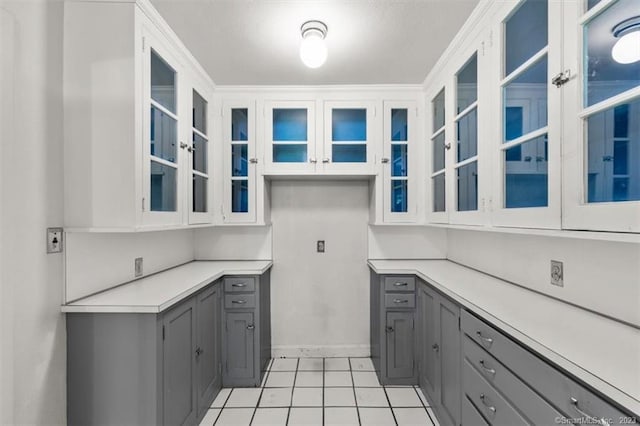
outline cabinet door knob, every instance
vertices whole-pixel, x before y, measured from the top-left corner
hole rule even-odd
[[[390,159],[388,158],[381,158],[381,162],[382,164],[386,164],[389,163]]]
[[[256,164],[258,163],[258,159],[256,158],[250,158],[249,161],[251,164]]]
[[[248,330],[254,330],[255,326],[254,324],[250,324],[245,328]]]
[[[447,143],[446,145],[445,143],[445,148],[446,150],[450,150],[451,148],[451,143]]]
[[[386,328],[386,332],[389,333],[394,332],[394,328],[390,326],[387,326]]]
[[[180,145],[179,145],[181,149],[183,149],[187,148],[188,145],[186,143],[182,142],[180,142]]]
[[[199,347],[198,347],[195,352],[196,356],[198,356],[199,357],[204,351]]]
[[[309,158],[309,163],[313,163],[313,164],[317,163],[317,159],[315,158]]]
[[[435,342],[432,346],[432,348],[436,353],[439,352],[439,345],[436,343]]]
[[[330,161],[330,159],[329,158],[325,158],[321,161],[324,163],[329,163]]]

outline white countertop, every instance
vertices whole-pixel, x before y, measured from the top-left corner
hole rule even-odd
[[[640,413],[640,330],[518,286],[447,260],[368,260],[370,266],[377,274],[407,274],[416,275],[463,306],[468,308],[514,337],[551,361],[636,414]]]
[[[62,306],[62,312],[71,313],[159,313],[180,300],[194,293],[224,275],[261,275],[272,266],[272,261],[194,261],[99,293]]]

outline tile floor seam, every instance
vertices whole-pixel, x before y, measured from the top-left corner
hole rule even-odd
[[[398,422],[395,416],[391,402],[386,390],[386,388],[383,384],[382,388],[386,398],[389,405],[389,408],[393,417],[394,421],[396,426],[398,425]]]
[[[415,386],[413,386],[413,388],[417,396],[425,410],[429,419],[431,422],[432,426],[435,426],[435,423],[432,418],[430,413],[429,412],[428,407],[425,403],[422,397],[420,396],[418,388]],[[426,400],[426,395],[424,395],[424,396]]]
[[[254,409],[252,416],[250,420],[249,425],[251,425],[252,424],[264,392],[265,387],[264,386],[260,386],[260,394],[255,406]],[[270,373],[271,367],[273,363],[273,359],[272,359],[269,364],[267,368],[268,368],[266,372],[265,373],[264,382],[265,386],[267,381]]]
[[[352,391],[353,391],[356,410],[356,412],[358,419],[358,425],[362,426],[359,409],[359,406],[355,389],[355,385],[353,377],[353,372],[351,369],[351,360],[349,357],[348,360],[350,369],[350,373],[352,384]]]

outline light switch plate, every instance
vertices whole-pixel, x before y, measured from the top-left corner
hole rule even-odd
[[[47,253],[58,253],[62,252],[63,248],[63,228],[47,228],[47,239],[46,243]]]
[[[556,286],[563,287],[563,262],[559,261],[551,260],[550,280],[551,284]]]

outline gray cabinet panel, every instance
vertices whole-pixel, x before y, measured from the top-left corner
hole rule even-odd
[[[382,329],[380,307],[380,299],[381,295],[380,286],[380,277],[372,271],[370,271],[370,336],[371,358],[374,365],[374,369],[380,374],[382,370],[381,360],[381,337],[384,333]]]
[[[464,390],[467,396],[473,403],[488,421],[491,425],[500,426],[507,426],[528,425],[528,422],[519,414],[517,410],[506,401],[466,360],[464,363]]]
[[[226,293],[233,292],[254,292],[256,289],[256,278],[252,277],[247,277],[239,276],[237,277],[228,277],[224,279],[224,290]]]
[[[198,408],[198,417],[201,417],[208,408],[210,402],[220,389],[222,385],[221,366],[221,291],[220,286],[214,286],[197,295],[197,320],[198,346],[196,353],[197,386]]]
[[[248,309],[255,308],[256,306],[255,294],[226,294],[224,297],[224,301],[225,309]]]
[[[164,425],[181,425],[194,423],[196,416],[196,398],[193,391],[195,375],[194,368],[194,350],[196,337],[194,324],[195,316],[195,304],[192,300],[179,306],[166,313],[163,319],[164,336],[163,353],[163,376],[164,380],[163,399],[163,413]]]
[[[412,276],[408,276],[384,276],[384,290],[388,292],[396,292],[400,291],[413,292],[415,289],[415,282],[416,278]]]
[[[557,423],[555,419],[563,416],[560,412],[545,401],[492,356],[485,351],[467,336],[465,336],[463,346],[464,355],[467,361],[474,366],[477,371],[515,406],[522,412],[523,416],[527,418],[532,424],[540,425]]]
[[[255,328],[253,312],[226,312],[225,317],[226,331],[226,346],[224,349],[226,353],[226,370],[229,376],[235,379],[249,379],[254,377],[255,369],[255,355],[254,334]]]
[[[463,397],[462,410],[462,426],[490,426],[467,397]]]
[[[442,412],[448,417],[449,423],[456,425],[460,424],[461,398],[461,379],[460,375],[461,361],[461,335],[459,327],[459,322],[460,310],[458,306],[440,296],[439,301],[439,322],[440,345],[439,364],[441,372],[440,388],[440,399],[439,403],[442,408]]]
[[[386,328],[387,342],[386,346],[387,372],[388,376],[394,378],[412,378],[414,375],[414,355],[415,351],[414,342],[414,317],[413,312],[388,312],[386,316]]]
[[[417,340],[418,344],[418,351],[420,358],[420,364],[419,368],[420,372],[419,380],[421,388],[426,395],[433,401],[439,400],[439,369],[437,366],[437,358],[439,350],[438,340],[436,335],[438,306],[437,295],[422,282],[418,287],[418,305],[417,314],[419,318],[418,336]]]
[[[415,309],[415,295],[412,293],[407,294],[397,293],[387,293],[385,296],[385,307],[395,309]]]

